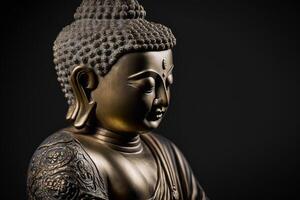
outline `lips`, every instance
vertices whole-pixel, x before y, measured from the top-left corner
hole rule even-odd
[[[164,114],[166,111],[165,109],[161,108],[157,108],[155,109],[149,113],[149,114],[147,118],[148,118],[148,120],[152,121],[156,121],[162,118]]]

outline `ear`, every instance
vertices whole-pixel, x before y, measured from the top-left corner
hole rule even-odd
[[[94,89],[96,88],[98,81],[97,77],[94,71],[90,68],[83,66],[79,66],[75,68],[74,68],[72,72],[69,80],[72,87],[73,92],[74,96],[74,102],[69,108],[66,118],[73,121],[75,127],[79,129],[83,127],[85,125],[89,118],[91,113],[95,107],[96,103],[90,99],[90,92]]]

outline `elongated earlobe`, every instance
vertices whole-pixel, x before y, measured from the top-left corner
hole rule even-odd
[[[97,85],[98,81],[97,82],[97,77],[94,72],[93,69],[83,66],[77,66],[72,72],[70,78],[70,84],[71,84],[74,96],[74,102],[69,108],[66,118],[69,120],[73,121],[75,127],[79,129],[83,127],[84,127],[96,105],[94,101],[89,98],[91,90],[95,89]]]

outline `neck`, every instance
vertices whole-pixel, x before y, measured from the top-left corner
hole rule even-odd
[[[107,145],[113,149],[121,152],[128,153],[138,153],[142,151],[143,150],[140,137],[139,134],[119,133],[113,132],[103,128],[97,128],[94,135],[93,135],[98,141]]]

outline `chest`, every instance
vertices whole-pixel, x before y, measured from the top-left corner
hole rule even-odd
[[[106,164],[101,166],[107,176],[107,180],[108,192],[110,199],[142,199],[144,200],[150,198],[154,194],[158,177],[157,176],[157,166],[156,161],[148,148],[144,147],[142,153],[136,154],[128,154],[124,153],[114,152],[108,157],[105,160]]]

